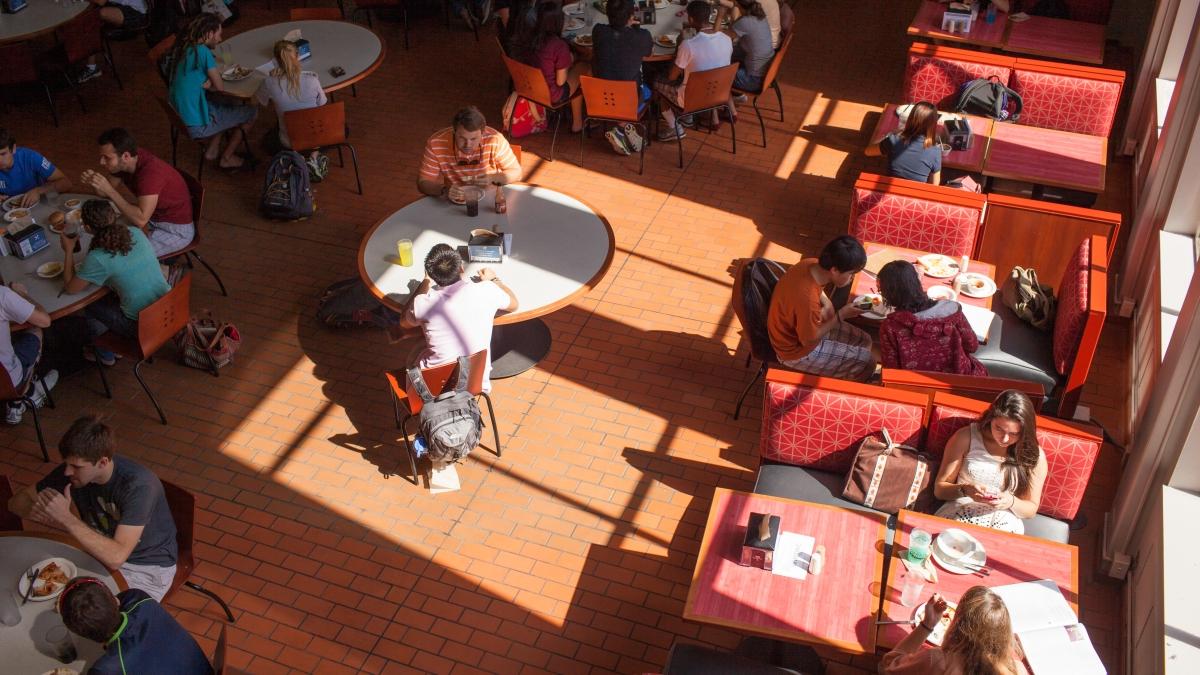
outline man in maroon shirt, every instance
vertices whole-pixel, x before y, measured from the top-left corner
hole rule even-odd
[[[99,195],[110,200],[124,217],[144,231],[153,247],[157,257],[163,258],[183,248],[192,241],[195,232],[190,193],[181,175],[173,167],[143,148],[139,148],[130,133],[122,128],[113,128],[101,134],[97,142],[100,150],[100,163],[112,176],[107,176],[92,170],[85,170],[81,180]],[[119,189],[127,178],[129,184],[125,186],[135,196],[134,200],[127,199]]]

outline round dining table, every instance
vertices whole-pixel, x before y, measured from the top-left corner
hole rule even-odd
[[[572,196],[534,184],[520,183],[503,186],[508,212],[499,215],[494,209],[496,187],[489,187],[480,202],[478,217],[467,216],[466,207],[441,198],[424,197],[385,217],[364,236],[359,249],[359,273],[371,292],[390,308],[400,313],[406,310],[411,294],[424,278],[423,260],[433,246],[442,242],[458,248],[466,261],[466,246],[473,229],[482,229],[511,234],[511,248],[500,263],[466,263],[467,276],[473,276],[486,265],[517,295],[518,310],[496,316],[491,347],[492,379],[514,376],[535,365],[550,350],[550,329],[538,318],[566,306],[600,282],[612,262],[615,242],[613,231],[606,218],[588,204]],[[412,265],[399,265],[397,243],[400,238],[413,241]]]
[[[677,42],[684,25],[686,17],[686,6],[673,3],[668,0],[656,0],[655,24],[644,23],[639,25],[650,32],[654,41],[653,52],[642,60],[646,61],[670,61],[674,59]],[[579,39],[582,35],[590,38],[595,24],[608,24],[608,18],[596,0],[579,0],[578,2],[565,4],[563,8],[566,18],[563,36],[573,48],[590,59],[592,51],[591,43],[580,44]],[[659,41],[662,36],[672,36],[675,41],[669,45]]]
[[[227,64],[218,63],[218,68],[223,72],[236,64],[253,72],[246,79],[223,82],[224,93],[239,98],[248,99],[254,96],[263,81],[274,67],[273,45],[294,30],[300,30],[300,37],[309,41],[311,56],[301,61],[301,69],[316,72],[324,90],[328,93],[350,86],[365,78],[382,64],[387,50],[383,41],[372,29],[346,21],[319,20],[306,20],[277,23],[257,28],[229,37],[213,50],[218,59],[226,52],[232,61]],[[331,69],[339,67],[345,72],[335,76]]]
[[[89,285],[79,293],[65,294],[61,274],[46,279],[36,274],[39,267],[48,262],[62,262],[64,258],[58,235],[51,230],[48,224],[50,214],[56,210],[67,211],[66,202],[71,199],[79,199],[81,203],[89,199],[96,199],[95,195],[65,193],[53,199],[44,197],[32,209],[34,223],[44,228],[48,246],[24,260],[12,255],[0,256],[0,279],[6,284],[17,282],[24,284],[28,289],[31,299],[48,312],[53,320],[72,314],[104,296],[109,291],[103,286]],[[80,227],[80,251],[75,254],[76,264],[82,262],[90,246],[92,236]]]
[[[0,44],[29,40],[50,32],[81,14],[91,6],[89,2],[82,0],[28,0],[25,8],[14,14],[0,13]]]
[[[61,663],[53,656],[45,639],[46,632],[62,624],[62,618],[56,613],[54,600],[31,600],[20,606],[21,622],[13,627],[0,624],[0,652],[3,664],[0,668],[3,672],[38,675],[59,667],[66,667],[82,673],[103,654],[102,645],[72,634],[78,657],[73,663]],[[73,538],[61,533],[24,531],[0,532],[0,592],[12,592],[24,574],[40,562],[53,557],[65,558],[76,566],[79,576],[93,576],[101,580],[114,594],[128,588],[120,572],[107,570],[98,560],[75,546]]]

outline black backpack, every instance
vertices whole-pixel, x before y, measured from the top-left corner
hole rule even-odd
[[[755,258],[743,267],[742,292],[742,302],[745,313],[745,328],[755,356],[769,362],[777,362],[777,357],[771,343],[767,327],[767,318],[774,289],[779,279],[786,271],[779,263],[765,258]]]
[[[955,112],[985,116],[1002,121],[1018,121],[1023,107],[1021,98],[1017,93],[1000,82],[998,76],[990,76],[986,78],[978,78],[965,83],[960,89],[954,108]],[[1015,110],[1008,111],[1011,103]]]
[[[273,157],[267,169],[260,200],[260,211],[264,217],[285,220],[295,220],[311,216],[315,210],[314,200],[306,161],[298,152],[286,150],[278,153]]]
[[[434,397],[423,379],[419,368],[414,367],[408,370],[409,379],[423,403],[418,419],[420,431],[425,439],[429,456],[434,462],[457,462],[470,453],[478,444],[482,434],[482,417],[477,401],[467,390],[469,375],[469,365],[466,357],[459,357],[457,363],[457,381],[454,388]]]
[[[356,277],[336,282],[327,287],[318,302],[317,319],[324,324],[334,328],[344,328],[364,326],[388,329],[398,325],[400,321],[400,315],[385,306],[369,291],[361,280]]]

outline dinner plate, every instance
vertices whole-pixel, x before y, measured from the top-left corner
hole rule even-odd
[[[997,289],[996,283],[990,278],[982,274],[968,272],[963,274],[959,275],[958,282],[960,292],[968,296],[976,298],[985,298],[990,297],[996,293]]]
[[[581,16],[587,11],[583,2],[576,3],[563,6],[563,12],[569,16]]]
[[[234,65],[226,70],[221,74],[221,78],[226,81],[235,82],[244,80],[251,76],[255,72],[251,69],[245,69],[238,65]],[[240,74],[238,71],[239,67],[242,71]]]
[[[877,304],[874,303],[874,308],[863,313],[862,316],[873,319],[881,320],[891,313],[891,308],[882,302],[882,297],[878,294],[865,294],[857,296],[851,304],[857,305],[862,304],[865,300],[878,298],[881,301]]]
[[[18,591],[23,598],[29,586],[29,581],[26,573],[36,568],[42,570],[51,563],[55,563],[61,569],[68,580],[76,576],[78,572],[74,563],[63,558],[55,557],[46,559],[32,565],[21,573],[18,585]],[[48,594],[40,596],[36,595],[37,591],[44,587],[44,581],[40,579],[34,581],[34,592],[29,595],[29,601],[46,601],[56,599],[66,584],[56,584],[57,587]]]
[[[19,204],[24,195],[24,194],[11,196],[3,202],[0,206],[6,212],[18,207]]]
[[[938,566],[951,573],[963,575],[975,572],[975,568],[966,566],[959,563],[969,563],[974,566],[981,566],[986,564],[987,560],[986,552],[981,542],[962,530],[951,528],[944,531],[941,536],[948,533],[959,535],[962,539],[974,542],[974,548],[967,555],[957,559],[950,556],[937,545],[931,547],[931,556]]]
[[[25,207],[27,208],[14,208],[8,211],[5,215],[5,221],[10,223],[15,222],[20,219],[28,217],[32,221],[32,208]]]
[[[665,34],[655,39],[655,42],[658,46],[666,48],[673,48],[677,46],[678,36]]]
[[[940,254],[927,254],[918,258],[917,261],[925,270],[924,275],[934,278],[949,278],[958,274],[959,270],[959,263],[954,259],[948,256]]]
[[[947,609],[942,619],[925,640],[934,646],[940,646],[945,636],[946,631],[955,613],[957,607],[957,603],[951,601],[947,601]],[[925,603],[922,603],[914,609],[913,616],[913,620],[918,625],[923,620],[925,613]]]
[[[567,31],[575,31],[584,27],[586,22],[582,17],[573,17],[566,22],[565,29]]]
[[[574,41],[577,45],[585,47],[590,47],[593,43],[591,35],[577,35],[574,39]]]
[[[40,278],[47,279],[57,278],[63,271],[63,263],[54,261],[50,262],[44,263],[37,268],[36,273]]]

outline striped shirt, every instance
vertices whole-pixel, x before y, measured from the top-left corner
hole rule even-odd
[[[420,178],[429,181],[442,181],[448,185],[460,185],[472,183],[477,179],[488,174],[520,171],[520,165],[508,142],[501,133],[490,127],[484,127],[481,141],[476,152],[469,156],[458,156],[454,141],[453,127],[447,127],[432,135],[426,143],[420,171]]]

